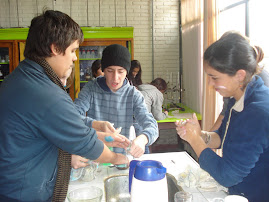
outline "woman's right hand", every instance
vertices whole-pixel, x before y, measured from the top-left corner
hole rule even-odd
[[[201,134],[201,130],[200,125],[197,118],[195,113],[194,113],[191,119],[189,119],[185,121],[178,121],[175,123],[177,127],[176,128],[177,132],[181,139],[182,139],[190,143],[193,141],[195,141],[195,139],[200,138]]]

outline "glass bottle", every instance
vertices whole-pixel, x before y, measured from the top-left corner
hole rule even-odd
[[[89,58],[87,59],[91,58],[91,54],[90,50],[87,50],[86,53],[86,58]]]
[[[86,54],[85,50],[82,50],[82,58],[85,59],[86,58]]]

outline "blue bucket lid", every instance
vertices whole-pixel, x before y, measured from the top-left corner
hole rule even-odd
[[[161,162],[152,160],[145,160],[137,163],[135,170],[134,177],[137,179],[144,181],[155,181],[160,180],[164,178],[166,174],[166,168],[164,167],[163,166]]]

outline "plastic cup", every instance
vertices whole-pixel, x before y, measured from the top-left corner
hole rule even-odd
[[[71,191],[68,193],[67,197],[70,202],[101,202],[103,194],[103,193],[102,189],[99,188],[94,186],[90,186],[90,187],[79,188]]]
[[[180,192],[175,193],[174,198],[174,202],[192,202],[192,194],[188,192],[182,191],[178,191]]]
[[[97,170],[99,165],[98,163],[93,161],[89,161],[89,163],[88,161],[89,165],[85,167],[84,166],[83,172],[81,178],[81,180],[89,182],[90,181],[94,180],[96,177]]]

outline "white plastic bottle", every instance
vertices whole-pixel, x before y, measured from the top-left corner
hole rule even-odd
[[[136,135],[135,131],[134,126],[131,126],[129,132],[129,139],[131,143],[130,144],[125,152],[126,152],[125,154],[129,161],[133,160],[134,158],[129,152],[131,148],[132,142],[136,137]],[[126,164],[118,164],[120,165],[115,165],[116,168],[122,170],[127,169],[128,167],[128,165]]]
[[[131,126],[129,132],[129,136],[130,144],[128,148],[127,149],[127,153],[126,154],[130,162],[133,158],[133,156],[128,152],[131,150],[132,142],[136,137],[135,129],[134,126]]]

